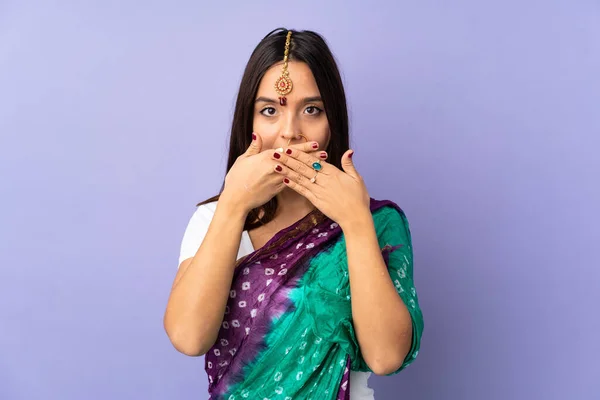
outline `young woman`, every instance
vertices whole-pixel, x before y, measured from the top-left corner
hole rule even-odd
[[[180,266],[171,291],[164,319],[165,330],[176,349],[190,356],[204,355],[212,400],[269,399],[340,399],[363,400],[375,398],[366,381],[372,372],[382,376],[397,373],[417,357],[424,323],[413,281],[413,258],[409,226],[404,213],[394,202],[371,200],[363,181],[352,163],[345,93],[336,63],[324,39],[314,32],[279,29],[268,34],[253,51],[242,78],[233,119],[226,177],[220,195],[199,204],[187,227],[181,247]]]

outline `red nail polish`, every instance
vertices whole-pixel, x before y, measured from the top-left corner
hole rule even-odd
[[[257,137],[256,136],[253,132],[252,135],[253,140],[256,140]]]
[[[325,152],[321,152],[320,157],[324,159],[327,157],[327,153]]]
[[[291,149],[287,149],[286,152],[286,154],[291,155],[292,154],[292,150]]]
[[[277,165],[275,169],[276,169],[276,171],[280,172],[282,171],[282,167],[279,165]]]
[[[284,182],[287,184],[289,184],[289,182],[290,182],[288,178],[284,178]]]
[[[312,148],[314,149],[318,149],[319,146],[318,143],[313,143]]]
[[[348,156],[350,158],[352,158],[354,154],[353,150]]]
[[[274,153],[274,158],[279,159],[280,159],[281,155],[280,157],[280,154],[277,152]]]

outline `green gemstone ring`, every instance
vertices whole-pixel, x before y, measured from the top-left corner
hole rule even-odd
[[[322,166],[320,162],[318,161],[317,161],[312,164],[313,169],[318,172],[319,171],[322,169]]]

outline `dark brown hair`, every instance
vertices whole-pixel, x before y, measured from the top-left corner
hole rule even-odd
[[[312,31],[292,31],[289,59],[306,63],[314,76],[322,98],[331,134],[328,149],[328,162],[341,169],[341,157],[349,147],[349,126],[346,99],[341,77],[335,59],[323,37]],[[255,96],[262,78],[271,66],[283,60],[287,29],[280,28],[271,32],[261,40],[251,55],[244,72],[237,97],[230,136],[229,153],[226,173],[230,170],[237,158],[245,152],[251,143],[252,137]],[[277,207],[277,200],[276,196],[263,205],[253,210],[249,213],[245,222],[244,230],[250,230],[267,223],[274,218]],[[220,194],[197,204],[197,206],[219,200]],[[219,192],[221,193],[224,187],[224,182]]]

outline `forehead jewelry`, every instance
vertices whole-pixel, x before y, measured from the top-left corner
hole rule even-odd
[[[292,32],[288,31],[285,44],[284,56],[284,60],[282,72],[281,76],[277,79],[274,86],[277,93],[280,95],[279,99],[281,107],[287,105],[287,99],[288,98],[284,97],[292,91],[293,85],[291,79],[289,78],[288,63],[289,50]]]

